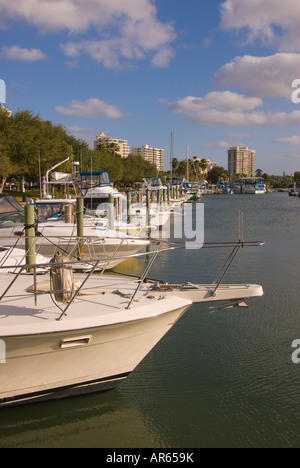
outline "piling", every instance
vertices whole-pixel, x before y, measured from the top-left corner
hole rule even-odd
[[[146,221],[148,228],[148,237],[152,236],[151,235],[151,227],[150,229],[151,223],[151,192],[148,188],[146,191]]]
[[[128,191],[127,194],[127,224],[130,224],[132,220],[132,196],[131,191]]]
[[[74,223],[73,222],[73,208],[71,204],[67,205],[65,205],[64,210],[65,219],[65,223],[70,224]]]
[[[25,205],[24,209],[25,217],[25,240],[26,262],[27,265],[34,265],[36,261],[35,238],[35,218],[34,203],[29,205]],[[27,271],[31,273],[35,270],[30,268]]]
[[[77,235],[79,242],[79,258],[82,260],[84,256],[84,242],[83,238],[84,234],[83,220],[84,208],[84,202],[83,198],[77,198],[76,203],[76,211],[77,231]]]
[[[115,228],[115,213],[114,198],[112,194],[110,194],[109,197],[109,208],[108,213],[109,229],[114,230]]]
[[[157,191],[157,206],[159,210],[161,208],[162,200],[162,191],[163,190],[159,189]]]

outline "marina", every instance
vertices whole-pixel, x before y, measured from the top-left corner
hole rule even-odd
[[[104,249],[99,248],[96,236],[84,222],[84,198],[76,199],[76,225],[77,235],[65,232],[62,238],[59,234],[62,226],[72,226],[66,216],[64,222],[53,219],[53,204],[50,203],[52,221],[45,221],[46,229],[40,229],[35,217],[35,203],[25,204],[24,210],[14,199],[2,197],[1,244],[14,254],[14,247],[23,247],[25,260],[8,266],[13,270],[12,277],[6,273],[10,253],[0,275],[2,291],[0,298],[1,320],[1,342],[5,344],[6,353],[5,364],[0,370],[0,406],[19,404],[114,388],[129,375],[187,310],[194,304],[207,302],[215,305],[215,311],[235,307],[248,307],[245,300],[263,296],[263,289],[260,285],[242,284],[223,284],[224,279],[239,251],[247,247],[263,246],[263,242],[243,240],[242,220],[240,215],[240,237],[234,242],[203,244],[203,248],[217,248],[232,249],[231,253],[212,284],[192,284],[188,280],[181,284],[172,284],[151,280],[148,275],[158,255],[164,252],[185,248],[184,242],[174,243],[163,239],[153,242],[154,250],[150,247],[145,254],[150,260],[140,278],[104,277],[104,272],[122,264],[124,260],[139,256],[138,251],[149,246],[151,241],[136,241],[132,238],[104,236],[103,241]],[[36,263],[36,253],[50,256],[50,260]],[[93,243],[94,256],[87,256],[84,246]],[[9,235],[7,231],[12,225],[21,229],[20,216],[23,221],[23,231],[14,231]],[[120,243],[113,249],[109,248],[112,239]],[[46,200],[42,200],[42,207],[47,213]],[[92,275],[99,270],[101,275]],[[112,199],[112,209],[116,205]],[[84,276],[78,274],[82,269]],[[43,281],[38,281],[43,274]],[[100,212],[103,206],[100,202]]]
[[[209,309],[212,304],[186,304],[194,298],[190,294],[202,294],[196,284],[210,285],[218,276],[218,271],[232,249],[200,249],[197,254],[185,249],[165,250],[158,255],[149,275],[155,283],[146,283],[137,291],[138,299],[146,293],[157,298],[142,300],[151,303],[166,293],[171,297],[159,302],[167,304],[174,295],[174,285],[185,285],[188,278],[189,286],[182,286],[185,297],[176,297],[176,303],[179,308],[190,308],[120,386],[116,390],[55,401],[1,409],[2,416],[0,446],[74,446],[116,447],[267,446],[296,446],[298,442],[292,403],[296,399],[299,374],[297,366],[291,362],[292,343],[297,337],[297,327],[293,326],[299,298],[293,283],[298,275],[289,275],[296,268],[295,249],[298,241],[290,236],[298,221],[299,200],[291,200],[284,194],[274,193],[264,197],[205,197],[206,224],[205,229],[206,242],[230,242],[237,236],[236,221],[237,211],[244,211],[244,234],[247,239],[261,238],[266,244],[260,247],[242,249],[228,273],[226,284],[231,283],[237,278],[244,284],[261,284],[264,290],[256,290],[255,295],[261,296],[246,301],[250,308]],[[119,301],[124,308],[130,303],[132,277],[142,277],[149,261],[144,255],[128,260],[114,269],[118,282],[105,274],[102,288],[98,282],[95,290],[117,290],[125,294],[100,296],[102,301]],[[90,333],[78,333],[76,344],[66,336],[61,342],[76,353],[87,345]],[[77,301],[97,301],[97,296],[80,296]],[[40,311],[47,296],[37,295],[37,303]],[[278,221],[284,215],[286,233],[284,245],[282,227]],[[133,302],[131,314],[144,305]],[[32,286],[32,278],[21,278],[22,283]],[[77,311],[72,318],[71,306],[66,322],[76,319]],[[31,293],[28,297],[31,309],[35,300]],[[270,412],[279,415],[270,421],[267,416]],[[242,297],[250,294],[245,292],[237,296],[240,306]],[[267,222],[260,223],[267,211],[269,216]],[[278,268],[284,257],[287,268]],[[158,286],[158,278],[170,286]],[[73,418],[74,414],[81,414],[77,423]],[[191,429],[187,432],[182,430],[186,425]],[[65,319],[55,325],[61,327]],[[181,222],[175,216],[174,223]],[[39,326],[45,327],[43,319]],[[45,422],[40,426],[41,417]]]
[[[300,160],[300,82],[297,65],[300,36],[300,1],[222,0],[216,2],[140,0],[40,0],[17,2],[0,1],[1,35],[0,118],[0,448],[101,448],[100,463],[198,463],[201,448],[300,448],[299,426],[300,346],[299,304]]]

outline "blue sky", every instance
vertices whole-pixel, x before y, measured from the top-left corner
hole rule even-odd
[[[257,167],[271,174],[292,173],[300,168],[300,103],[292,102],[292,82],[300,77],[300,0],[144,0],[9,0],[0,0],[0,78],[7,84],[6,105],[12,111],[28,109],[46,119],[62,124],[75,136],[86,140],[91,145],[96,136],[102,131],[115,138],[127,139],[131,147],[146,145],[165,149],[167,170],[170,153],[171,132],[174,132],[174,157],[185,158],[188,144],[189,156],[206,157],[227,168],[227,148],[233,145],[245,145],[257,151]]]

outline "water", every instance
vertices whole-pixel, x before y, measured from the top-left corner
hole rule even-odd
[[[265,240],[266,246],[243,249],[225,281],[263,284],[265,297],[249,300],[250,309],[233,309],[210,314],[208,305],[194,305],[122,385],[114,391],[25,407],[2,409],[0,413],[0,447],[36,447],[172,448],[233,447],[300,447],[299,427],[300,417],[299,404],[300,366],[292,363],[292,342],[300,337],[299,307],[300,303],[299,273],[300,257],[300,200],[280,193],[275,193],[265,196],[209,196],[205,198],[205,241],[237,240],[237,211],[243,211],[245,219],[245,240]],[[164,252],[151,271],[152,277],[172,282],[212,282],[229,252],[216,250]],[[139,267],[135,261],[126,267],[128,273],[135,273]]]

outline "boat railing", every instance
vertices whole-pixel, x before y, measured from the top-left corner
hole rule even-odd
[[[132,303],[142,284],[149,279],[147,277],[158,255],[162,253],[185,248],[185,244],[180,242],[174,242],[151,240],[155,247],[154,250],[132,254],[122,255],[118,255],[118,249],[114,253],[114,259],[121,262],[128,259],[137,258],[146,256],[151,259],[147,264],[142,274],[138,279],[136,289],[130,297],[126,309],[130,309]],[[72,291],[73,295],[66,305],[64,309],[58,306],[62,313],[57,320],[61,320],[65,316],[67,311],[75,300],[88,280],[99,268],[100,264],[105,264],[102,267],[102,274],[113,257],[103,257],[86,260],[82,259],[69,259],[66,261],[55,263],[55,268],[68,266],[71,267],[82,265],[82,270],[88,264],[90,268],[86,271],[86,275],[81,285]],[[215,296],[227,273],[238,253],[241,249],[247,247],[262,246],[265,242],[257,241],[246,242],[240,239],[238,242],[222,242],[204,243],[203,248],[231,248],[232,250],[213,283],[214,287],[211,292],[211,296]],[[33,286],[32,293],[34,297],[35,307],[37,304],[37,298],[41,293],[37,287],[37,277],[40,272],[48,273],[53,265],[53,261],[43,263],[25,264],[13,265],[13,278],[0,297],[0,302],[3,300],[22,273],[30,273],[33,277]],[[6,270],[10,267],[1,263],[0,270]]]

